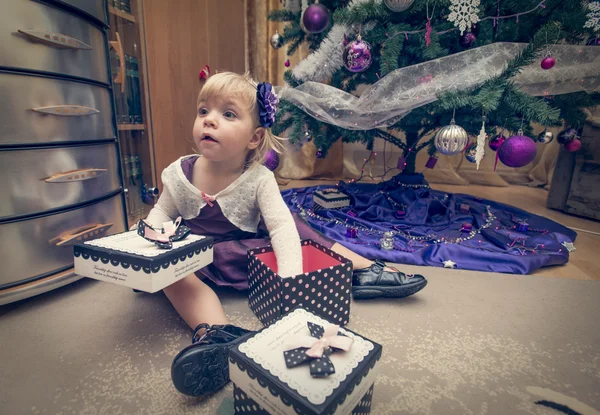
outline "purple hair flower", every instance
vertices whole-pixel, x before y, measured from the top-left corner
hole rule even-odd
[[[269,83],[259,83],[257,87],[257,100],[259,107],[259,118],[261,126],[269,128],[274,124],[279,101],[273,89],[273,86]]]

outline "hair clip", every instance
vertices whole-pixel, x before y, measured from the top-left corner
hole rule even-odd
[[[272,84],[268,83],[259,83],[257,87],[257,100],[259,107],[259,118],[261,126],[268,128],[274,124],[279,101],[273,89]]]

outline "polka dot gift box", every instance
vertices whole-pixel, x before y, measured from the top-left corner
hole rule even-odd
[[[254,334],[229,351],[229,373],[234,386],[234,409],[236,414],[248,413],[257,414],[294,414],[307,415],[334,414],[348,415],[369,414],[382,347],[350,330],[337,326],[304,309],[297,309],[279,318],[270,325]],[[329,368],[326,375],[318,375],[318,368]],[[323,359],[327,359],[327,364],[321,364]],[[315,353],[320,354],[321,358],[315,357]]]
[[[347,259],[325,247],[311,240],[303,240],[302,249],[304,273],[299,275],[283,278],[277,274],[277,267],[275,255],[271,246],[249,250],[249,307],[264,325],[268,325],[282,315],[296,308],[304,308],[324,318],[334,324],[343,325],[349,323],[351,292],[352,263]]]

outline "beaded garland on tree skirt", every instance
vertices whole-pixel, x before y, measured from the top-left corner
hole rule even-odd
[[[569,258],[569,248],[577,236],[575,232],[555,222],[508,205],[463,194],[452,194],[431,189],[421,174],[409,175],[400,175],[379,184],[347,183],[340,182],[336,188],[349,195],[351,202],[349,207],[338,210],[320,210],[314,213],[312,196],[314,191],[334,186],[318,186],[287,190],[282,192],[284,199],[292,211],[299,212],[312,227],[359,254],[370,259],[381,259],[394,263],[443,267],[449,261],[456,263],[455,267],[461,269],[520,274],[527,274],[541,267],[567,263]],[[386,232],[393,234],[393,246],[389,248],[389,234],[384,238]],[[380,243],[385,238],[383,249]]]

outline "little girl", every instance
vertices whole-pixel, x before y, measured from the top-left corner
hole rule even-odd
[[[199,396],[214,392],[226,384],[229,379],[227,356],[229,348],[248,335],[249,331],[229,324],[221,304],[215,292],[201,280],[204,276],[216,284],[242,289],[248,289],[247,264],[247,250],[272,243],[280,276],[292,276],[302,273],[302,259],[300,238],[313,240],[333,250],[352,261],[354,266],[353,288],[367,289],[383,296],[403,297],[419,291],[428,283],[421,275],[408,276],[396,270],[389,269],[379,260],[373,264],[314,230],[304,221],[292,215],[282,198],[273,173],[261,164],[268,150],[280,151],[283,143],[269,131],[274,122],[278,101],[271,84],[258,84],[248,76],[225,72],[210,77],[200,92],[197,103],[197,115],[193,129],[194,142],[201,155],[184,156],[167,167],[162,174],[163,192],[146,220],[155,227],[181,216],[192,233],[214,237],[214,262],[210,265],[162,290],[179,314],[194,331],[191,344],[177,355],[172,366],[172,378],[175,386],[182,393]],[[261,216],[267,228],[259,225]]]

